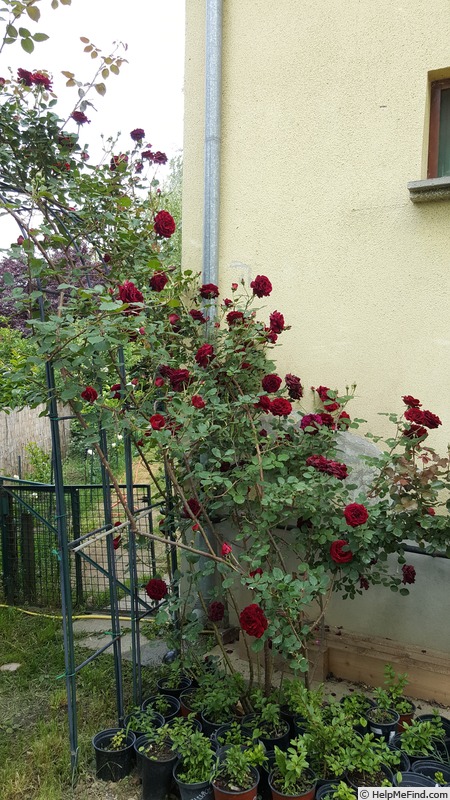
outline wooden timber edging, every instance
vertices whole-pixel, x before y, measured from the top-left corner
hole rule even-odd
[[[406,672],[408,676],[408,683],[405,694],[410,697],[450,705],[450,654],[428,649],[383,638],[355,634],[332,628],[328,633],[323,655],[319,660],[314,680],[324,681],[327,674],[335,677],[365,684],[369,686],[379,686],[383,684],[384,677],[383,673],[385,664],[390,663],[397,672]]]

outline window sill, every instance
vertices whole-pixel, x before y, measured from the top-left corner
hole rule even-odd
[[[450,176],[435,178],[417,181],[412,181],[407,184],[411,201],[415,203],[430,202],[450,200]]]

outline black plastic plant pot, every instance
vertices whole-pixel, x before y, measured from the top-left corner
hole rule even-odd
[[[445,731],[446,736],[450,737],[450,719],[442,716],[438,716],[437,719],[439,719]],[[415,721],[433,721],[437,716],[433,714],[425,714],[423,715],[419,715],[415,717]]]
[[[295,719],[299,718],[297,713],[290,710],[288,706],[284,705],[280,707],[280,715],[282,719],[289,723],[291,738],[296,735],[295,728]]]
[[[423,775],[418,774],[411,772],[401,772],[402,778],[401,782],[397,783],[400,788],[409,787],[426,787],[435,786],[435,782]]]
[[[422,760],[415,763],[411,768],[411,772],[419,774],[430,778],[435,785],[435,775],[437,772],[441,772],[445,781],[445,786],[450,785],[450,765],[434,760]]]
[[[409,758],[407,754],[402,751],[396,745],[395,747],[393,743],[389,743],[389,748],[400,755],[400,759],[399,764],[392,767],[394,774],[399,771],[403,773],[404,772],[406,773],[411,771],[411,763]]]
[[[168,722],[176,717],[180,715],[180,700],[174,696],[169,695],[165,695],[164,698],[168,705],[168,710],[163,714],[160,712],[155,712],[160,714],[164,721]],[[160,701],[161,697],[157,695],[154,695],[144,701],[141,707],[144,712],[149,707],[156,711],[158,700]]]
[[[180,793],[181,800],[213,800],[214,794],[212,786],[210,781],[191,784],[183,783],[178,777],[178,772],[181,765],[176,765],[173,770],[173,777]]]
[[[137,711],[126,716],[124,720],[124,727],[133,732],[136,737],[140,737],[149,732],[143,729],[139,725],[139,720],[141,715],[143,715],[143,711]],[[152,724],[155,730],[161,727],[164,723],[164,718],[158,713],[154,712],[152,719]],[[135,716],[137,722],[129,724],[130,722]]]
[[[173,754],[170,758],[163,760],[154,759],[141,752],[142,800],[165,800],[169,792],[172,782],[173,770],[178,760],[177,754]],[[148,739],[143,737],[145,740],[141,742],[141,747],[148,743]]]
[[[316,787],[315,800],[321,800],[328,795],[333,795],[339,784],[336,780],[332,781],[328,780],[328,781],[322,780],[324,781],[318,781]]]
[[[379,737],[383,737],[388,742],[392,741],[396,734],[400,716],[393,708],[385,711],[385,721],[381,722],[371,719],[371,714],[379,711],[378,707],[376,706],[370,709],[364,716],[368,724],[368,731]]]
[[[409,754],[406,754],[410,762],[410,771],[412,771],[412,768],[415,763],[432,760],[432,754],[422,754],[413,755]],[[401,735],[397,734],[390,742],[390,746],[394,749],[400,750],[403,753],[401,749],[402,745],[401,739]],[[444,749],[444,743],[437,741],[435,746],[441,744]]]
[[[218,723],[214,723],[213,721],[209,720],[205,717],[203,713],[201,713],[201,720],[202,730],[205,736],[209,737],[219,729],[224,726],[225,723],[222,721]],[[237,719],[231,717],[233,721],[237,721]]]
[[[284,798],[290,798],[290,800],[301,800],[313,800],[316,789],[316,777],[312,771],[307,769],[304,772],[305,779],[311,779],[310,787],[305,791],[301,793],[293,795],[286,795],[279,791],[274,784],[274,779],[276,779],[276,769],[269,774],[269,784],[272,794],[273,800],[284,800]]]
[[[182,677],[176,686],[170,685],[170,678],[163,678],[157,681],[157,687],[159,692],[164,695],[169,695],[178,699],[183,691],[191,687],[192,683],[191,679],[186,677]]]
[[[195,694],[198,690],[195,686],[181,692],[179,699],[181,708],[181,716],[187,716],[191,713],[195,713],[198,718],[199,716],[198,712],[193,712],[190,702],[191,698],[196,695]]]
[[[265,764],[258,767],[258,770],[260,774],[260,779],[258,787],[258,793],[261,797],[261,800],[272,800],[272,793],[269,784],[269,774],[273,771],[275,764],[275,755],[274,751],[266,751],[266,758],[267,760]]]
[[[303,735],[308,731],[308,722],[306,718],[300,715],[296,715],[294,719],[294,736]]]
[[[364,786],[369,786],[378,785],[373,783],[361,784],[356,783],[351,777],[351,773],[347,772],[345,775],[345,780],[352,788],[356,789],[360,788]],[[387,765],[381,764],[380,769],[392,785],[394,784],[394,775],[391,769]]]
[[[220,742],[219,739],[225,735],[231,728],[231,723],[221,725],[218,729],[217,727],[210,736],[211,741],[215,741],[219,748],[224,747],[225,742]],[[247,731],[243,733],[247,733],[251,739],[251,731]]]
[[[136,740],[134,733],[130,731],[126,736],[124,747],[118,750],[109,750],[107,749],[111,742],[113,736],[123,730],[122,728],[116,728],[112,729],[107,729],[98,733],[93,737],[92,742],[94,748],[96,761],[96,777],[101,780],[117,782],[129,775],[133,768],[134,764],[134,744]]]
[[[275,745],[284,751],[288,747],[290,740],[290,728],[289,723],[285,720],[281,720],[283,728],[284,726],[284,731],[281,735],[274,737],[259,735],[258,740],[264,744],[266,750],[274,750]],[[254,714],[245,715],[242,721],[242,725],[250,731],[252,731],[258,724],[258,717]]]

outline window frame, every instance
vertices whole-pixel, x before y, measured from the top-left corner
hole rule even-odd
[[[427,179],[436,179],[438,175],[439,147],[440,123],[441,95],[442,90],[450,89],[450,78],[432,81],[430,87],[430,113],[429,136],[428,152]]]

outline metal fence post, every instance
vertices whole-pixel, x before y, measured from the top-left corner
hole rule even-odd
[[[79,490],[77,489],[70,488],[71,512],[73,533],[72,538],[75,539],[79,538],[81,534],[81,524],[80,503]],[[79,553],[75,553],[75,602],[77,606],[81,606],[84,600],[83,593],[82,559]]]

